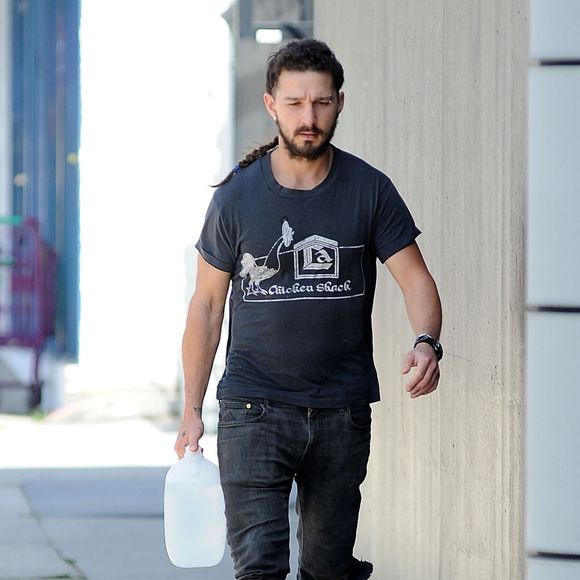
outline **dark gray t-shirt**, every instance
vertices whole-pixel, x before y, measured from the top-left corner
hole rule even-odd
[[[283,187],[273,178],[269,153],[241,171],[216,191],[208,209],[204,226],[196,247],[209,264],[232,275],[229,334],[226,369],[218,385],[218,398],[237,397],[260,397],[307,407],[335,408],[373,402],[379,399],[378,379],[373,361],[371,315],[376,279],[376,259],[383,261],[414,241],[419,232],[405,204],[388,177],[357,157],[334,148],[333,164],[327,178],[313,190],[294,190]]]

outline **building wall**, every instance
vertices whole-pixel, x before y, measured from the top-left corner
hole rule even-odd
[[[11,148],[10,83],[11,54],[10,49],[10,4],[8,0],[0,0],[0,215],[8,213],[10,205],[11,185]]]
[[[253,38],[242,38],[237,40],[234,71],[236,92],[235,93],[235,109],[236,127],[234,149],[234,157],[236,161],[242,159],[252,150],[271,141],[278,131],[262,104],[263,96],[265,89],[265,65],[269,55],[277,49],[277,45],[257,45]]]
[[[316,0],[314,33],[331,44],[346,70],[346,103],[337,135],[337,144],[353,151],[389,174],[403,195],[423,232],[418,241],[439,287],[444,309],[443,343],[446,350],[438,392],[414,401],[405,396],[399,365],[413,338],[400,292],[384,267],[381,271],[375,302],[375,354],[382,387],[382,401],[374,406],[373,447],[365,489],[356,553],[375,562],[377,578],[409,580],[514,580],[523,578],[524,558],[523,518],[524,288],[524,212],[526,145],[527,2],[519,0],[420,2],[416,0],[370,0],[364,4],[338,0]]]
[[[54,248],[58,257],[56,320],[54,351],[67,360],[76,360],[78,352],[79,284],[79,253],[78,160],[80,116],[79,87],[79,42],[80,0],[61,0],[57,2],[21,2],[13,0],[11,6],[12,59],[11,64],[12,170],[15,177],[12,193],[11,211],[17,215],[33,217],[38,220],[41,237]]]
[[[580,4],[575,0],[531,0],[528,129],[527,277],[527,316],[526,495],[526,534],[528,558],[528,580],[571,580],[580,578],[580,500],[576,491],[580,486],[580,462],[576,460],[580,429],[578,410],[580,403],[580,382],[577,369],[577,351],[580,338],[580,234],[577,221],[580,210]]]
[[[231,27],[234,43],[234,55],[233,68],[234,90],[233,96],[235,113],[234,158],[239,161],[255,148],[270,142],[277,135],[277,128],[263,106],[263,95],[265,91],[265,79],[268,57],[278,49],[279,44],[260,44],[255,40],[254,29],[260,27],[272,28],[281,27],[286,42],[290,37],[288,28],[308,35],[303,18],[310,19],[312,11],[312,0],[264,0],[257,2],[250,0],[236,0],[224,16]]]

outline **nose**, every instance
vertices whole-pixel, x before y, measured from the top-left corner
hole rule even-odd
[[[314,124],[316,119],[316,114],[314,104],[307,102],[303,108],[303,114],[302,123],[307,126],[311,128]]]

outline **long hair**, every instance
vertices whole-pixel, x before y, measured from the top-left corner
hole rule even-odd
[[[338,94],[344,82],[344,72],[342,66],[326,43],[313,39],[291,40],[269,57],[266,75],[266,91],[272,94],[278,82],[279,77],[282,71],[311,71],[329,73],[332,78],[334,90]],[[255,149],[249,153],[241,160],[236,165],[221,181],[212,187],[218,187],[230,181],[242,168],[246,167],[278,145],[278,135],[272,141]]]
[[[236,175],[242,168],[246,167],[264,155],[270,150],[274,148],[278,145],[278,135],[272,141],[255,149],[249,153],[241,160],[235,166],[220,182],[211,187],[218,187],[230,181],[234,175]]]

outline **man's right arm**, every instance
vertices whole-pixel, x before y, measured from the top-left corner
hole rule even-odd
[[[231,275],[208,264],[200,255],[198,261],[195,291],[190,301],[182,344],[182,358],[184,377],[184,405],[183,416],[174,448],[180,459],[184,454],[187,445],[192,451],[196,451],[204,429],[201,413],[204,398],[213,362],[220,338],[226,297],[231,279]]]

